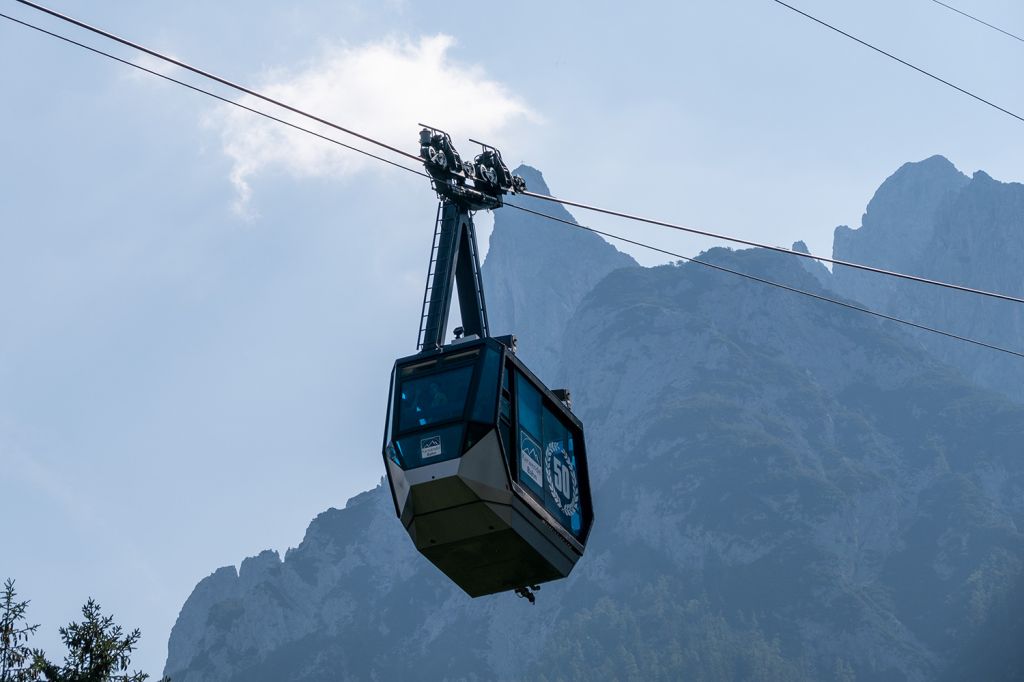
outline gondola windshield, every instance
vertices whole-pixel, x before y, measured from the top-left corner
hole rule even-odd
[[[473,370],[472,365],[420,377],[402,380],[400,392],[401,402],[399,413],[400,430],[404,431],[448,421],[461,416],[464,410]]]

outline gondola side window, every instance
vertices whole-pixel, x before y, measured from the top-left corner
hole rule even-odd
[[[469,365],[437,373],[405,380],[401,383],[399,411],[399,431],[403,432],[459,418],[463,414],[472,377],[473,366]]]
[[[483,354],[483,358],[480,368],[475,399],[471,417],[475,421],[490,424],[494,423],[499,391],[498,387],[501,355],[493,349],[485,348]]]
[[[544,499],[546,509],[558,519],[563,526],[578,536],[582,529],[582,505],[580,497],[580,474],[573,439],[570,431],[559,416],[544,406],[542,421],[543,434],[545,486]]]
[[[539,500],[543,500],[543,454],[541,424],[542,398],[538,390],[520,375],[516,375],[516,395],[518,422],[518,435],[517,439],[518,449],[518,480]]]
[[[521,376],[517,375],[515,396],[518,416],[518,480],[566,530],[581,538],[584,528],[584,502],[581,491],[583,485],[581,467],[573,436],[573,431],[563,417],[545,403],[539,391]]]

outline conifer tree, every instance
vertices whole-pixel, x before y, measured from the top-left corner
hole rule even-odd
[[[39,625],[26,625],[26,617],[29,601],[17,601],[14,580],[9,578],[4,581],[3,594],[0,598],[0,682],[26,682],[32,679],[33,652],[27,645],[29,637],[35,633]]]
[[[63,665],[58,665],[48,661],[42,651],[34,651],[34,672],[39,676],[31,679],[47,682],[143,682],[149,678],[147,674],[137,671],[129,672],[131,667],[131,656],[141,636],[140,630],[136,629],[125,635],[121,626],[114,623],[113,616],[102,616],[100,605],[90,598],[82,608],[84,620],[80,623],[73,622],[59,630],[61,638],[67,649]],[[166,677],[162,682],[170,682]]]

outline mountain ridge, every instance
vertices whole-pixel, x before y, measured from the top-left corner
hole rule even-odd
[[[523,349],[542,349],[532,358],[572,389],[576,411],[586,426],[595,504],[595,527],[585,555],[568,579],[545,585],[534,608],[508,594],[470,600],[416,553],[396,518],[387,487],[382,485],[314,518],[301,544],[281,557],[272,551],[211,574],[190,596],[171,635],[166,673],[179,682],[383,679],[412,675],[432,679],[606,679],[927,680],[957,669],[1024,579],[1024,407],[969,380],[960,370],[927,353],[917,337],[894,324],[689,263],[640,269],[596,244],[603,272],[567,272],[576,282],[597,281],[569,298],[551,297],[552,282],[543,276],[520,278],[521,265],[575,229],[557,224],[522,240],[522,215],[499,213],[485,274],[497,281],[517,281],[518,293],[489,289],[489,304],[510,320],[508,307],[543,308],[560,322],[518,329]],[[782,254],[753,250],[713,249],[702,256],[712,262],[817,293],[832,280]],[[557,266],[585,271],[590,263],[564,258]]]
[[[1002,183],[979,170],[969,179],[943,157],[935,156],[920,162],[906,164],[884,182],[870,202],[858,230],[836,227],[833,257],[1024,298],[1024,237],[1024,184]],[[910,282],[900,282],[836,265],[830,285],[838,293],[874,309],[921,322],[958,334],[1020,351],[1024,330],[1024,306]],[[915,335],[929,352],[958,369],[980,385],[994,389],[1019,402],[1024,402],[1024,368],[1017,358],[994,356],[989,351],[921,332]]]

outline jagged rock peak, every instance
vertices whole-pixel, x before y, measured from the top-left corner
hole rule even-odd
[[[905,164],[880,187],[869,204],[860,229],[836,228],[833,252],[836,258],[969,286],[1017,295],[1024,290],[1024,281],[1019,264],[1024,256],[1024,184],[999,182],[980,170],[969,179],[941,156],[912,164]],[[951,295],[929,287],[898,285],[886,278],[841,267],[834,268],[833,288],[844,296],[887,313],[925,321],[955,333],[1015,348],[1024,332],[1024,314],[1017,309],[1004,307],[995,301]],[[1024,400],[1024,370],[1011,358],[992,358],[987,351],[930,335],[919,336],[925,347],[975,381],[1018,400]]]
[[[260,552],[258,555],[244,559],[241,564],[238,573],[240,579],[247,582],[257,582],[278,568],[281,563],[281,558],[276,550],[267,549]]]
[[[882,192],[900,184],[912,184],[920,186],[937,183],[942,184],[965,184],[968,178],[947,158],[938,154],[916,162],[907,162],[902,165],[888,178],[883,182],[878,191]]]
[[[544,381],[558,380],[558,363],[565,326],[584,295],[609,272],[622,267],[636,267],[635,261],[595,234],[572,226],[577,220],[560,204],[530,197],[514,197],[513,204],[571,223],[566,224],[507,207],[495,212],[494,228],[490,236],[488,255],[482,269],[487,300],[502,300],[504,305],[490,307],[490,330],[496,334],[513,333],[519,338],[520,355]],[[551,194],[540,170],[521,164],[514,172],[524,177],[531,192]],[[535,294],[538,290],[546,292],[542,297]]]
[[[868,234],[874,234],[876,239],[885,239],[885,246],[902,250],[914,250],[920,248],[932,235],[932,218],[944,200],[951,194],[963,188],[970,180],[943,156],[936,155],[921,161],[905,163],[882,183],[868,204],[859,232],[862,239]],[[835,232],[834,254],[850,250],[857,250],[849,226],[838,226]]]
[[[830,288],[831,284],[831,273],[822,262],[808,258],[799,258],[800,264],[802,268],[811,274],[822,288]],[[810,255],[810,251],[804,241],[800,240],[793,243],[792,248],[793,251]]]
[[[904,164],[882,183],[868,204],[859,229],[853,230],[846,226],[838,226],[834,232],[833,255],[836,259],[862,263],[921,275],[923,252],[935,235],[937,213],[955,197],[971,181],[943,156],[933,156],[922,161]],[[846,268],[837,268],[834,274],[837,288],[853,298],[882,299],[888,294],[890,283],[876,278],[864,278]]]
[[[522,164],[514,170],[514,174],[519,175],[526,181],[527,189],[531,192],[550,195],[550,191],[541,171],[531,166]]]

